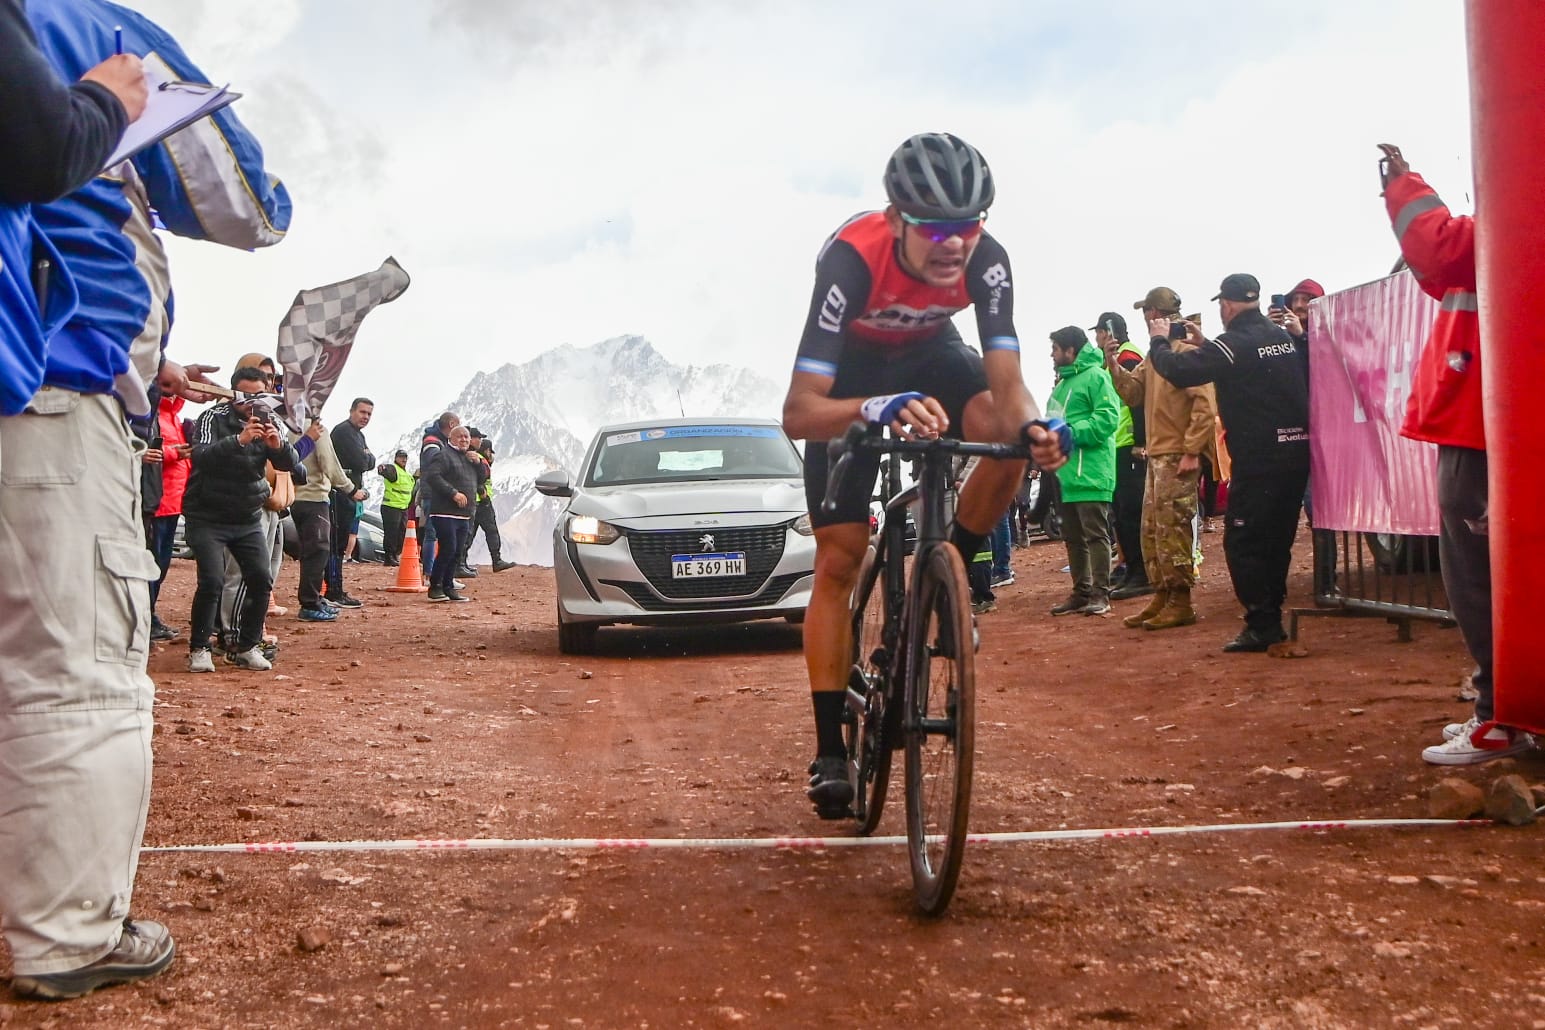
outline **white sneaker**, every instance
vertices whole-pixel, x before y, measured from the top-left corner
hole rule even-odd
[[[188,659],[187,668],[190,673],[211,673],[215,671],[211,649],[207,648],[199,648],[190,651]]]
[[[1477,764],[1522,753],[1533,748],[1535,744],[1531,735],[1524,731],[1502,725],[1493,720],[1482,723],[1474,716],[1460,725],[1452,737],[1447,736],[1451,727],[1444,727],[1445,743],[1426,747],[1421,757],[1430,764],[1447,765],[1460,765]]]
[[[256,671],[265,671],[270,670],[272,666],[259,647],[254,647],[246,651],[238,653],[231,657],[231,663],[240,668]]]

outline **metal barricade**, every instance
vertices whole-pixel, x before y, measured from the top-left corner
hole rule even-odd
[[[1290,610],[1289,638],[1297,640],[1299,617],[1333,615],[1382,617],[1397,627],[1399,641],[1410,642],[1412,620],[1420,619],[1453,625],[1440,572],[1436,537],[1387,535],[1347,531],[1313,530],[1315,608]]]

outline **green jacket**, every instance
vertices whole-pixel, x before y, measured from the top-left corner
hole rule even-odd
[[[1104,366],[1104,356],[1099,347],[1091,343],[1081,349],[1072,365],[1056,368],[1057,380],[1047,405],[1048,416],[1062,418],[1071,429],[1076,449],[1071,458],[1058,472],[1063,502],[1111,502],[1115,485],[1115,440],[1122,406]]]

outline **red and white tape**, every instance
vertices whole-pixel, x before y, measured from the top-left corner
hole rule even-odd
[[[698,838],[648,838],[414,839],[367,841],[304,841],[146,846],[141,853],[239,853],[254,854],[324,852],[409,851],[550,851],[577,850],[814,850],[834,848],[904,846],[905,836],[834,836],[826,837]],[[1405,827],[1468,828],[1493,825],[1490,821],[1402,818],[1274,822],[982,833],[968,835],[969,844],[998,844],[1151,837],[1232,832],[1294,830],[1315,832]]]

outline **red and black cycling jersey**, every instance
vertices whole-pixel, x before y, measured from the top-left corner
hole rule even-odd
[[[1020,349],[1012,319],[1012,289],[1008,257],[1002,245],[984,231],[959,281],[951,287],[932,287],[903,269],[897,251],[898,243],[880,211],[856,215],[830,236],[818,257],[816,283],[794,370],[834,377],[847,340],[897,346],[936,336],[954,313],[974,304],[983,350]]]

